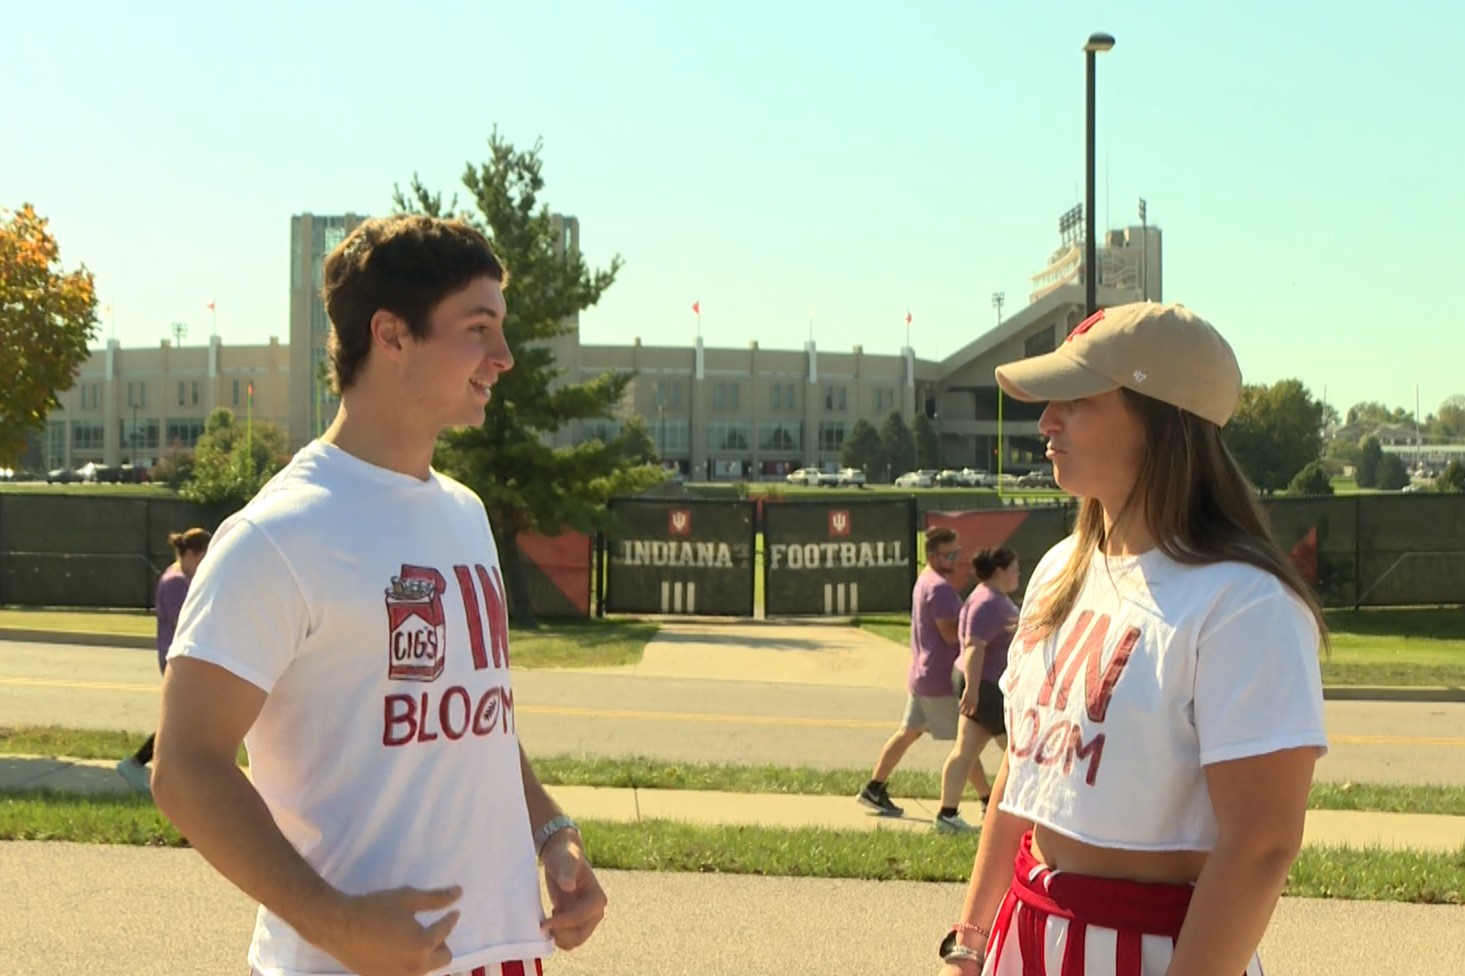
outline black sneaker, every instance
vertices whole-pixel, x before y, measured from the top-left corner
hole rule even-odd
[[[877,811],[884,816],[898,817],[903,816],[903,809],[892,802],[884,785],[875,790],[867,784],[860,792],[857,797],[858,802]]]

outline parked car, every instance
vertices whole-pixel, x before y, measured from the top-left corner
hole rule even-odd
[[[996,476],[989,472],[976,470],[971,468],[965,468],[960,472],[961,484],[968,487],[995,487],[997,483]]]
[[[1025,474],[1018,478],[1017,485],[1022,488],[1043,489],[1054,489],[1058,487],[1056,482],[1051,475],[1045,472],[1035,472]]]
[[[867,481],[866,476],[863,470],[855,468],[841,468],[837,474],[836,483],[840,486],[865,488]]]
[[[790,484],[800,484],[812,487],[824,485],[833,485],[837,483],[837,475],[826,473],[815,467],[805,467],[789,473],[786,477],[786,481]]]
[[[929,488],[933,486],[933,482],[929,474],[923,471],[911,471],[897,477],[894,482],[895,486],[906,488]]]
[[[936,474],[933,480],[936,484],[942,487],[958,487],[962,486],[961,475],[959,471],[952,469],[943,469]]]

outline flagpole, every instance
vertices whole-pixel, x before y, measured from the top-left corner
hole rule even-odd
[[[252,424],[253,382],[249,381],[247,387],[246,412],[246,458],[248,462],[252,478],[257,473],[253,462],[252,449]]]
[[[812,343],[814,339],[814,308],[811,304],[808,309],[809,339],[810,343]]]
[[[212,325],[211,326],[211,335],[216,338],[217,334],[217,322],[216,301],[212,299],[209,304],[209,308],[211,312]]]

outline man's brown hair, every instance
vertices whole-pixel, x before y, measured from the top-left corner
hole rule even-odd
[[[925,546],[928,553],[947,543],[957,541],[958,535],[954,530],[946,526],[934,526],[927,529],[925,533]]]
[[[353,385],[371,348],[371,321],[376,312],[384,309],[403,319],[412,335],[422,339],[429,333],[431,312],[443,299],[485,275],[505,286],[509,276],[484,235],[466,222],[412,214],[404,214],[364,221],[325,258],[322,295],[332,325],[328,340],[333,386],[338,394]]]

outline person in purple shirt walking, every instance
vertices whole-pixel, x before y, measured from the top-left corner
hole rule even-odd
[[[160,576],[155,594],[155,610],[157,618],[156,647],[160,672],[165,671],[167,655],[173,640],[182,607],[192,579],[208,548],[211,532],[196,526],[183,532],[170,533],[169,539],[177,558]],[[136,753],[116,764],[117,771],[136,791],[145,793],[150,791],[150,773],[148,765],[152,761],[155,736],[151,734]]]
[[[886,816],[903,816],[903,809],[890,800],[886,782],[911,745],[929,730],[936,740],[951,741],[957,736],[957,700],[952,678],[959,652],[958,619],[963,600],[952,582],[961,552],[956,532],[948,527],[931,527],[925,532],[926,567],[917,579],[912,596],[911,629],[911,660],[907,683],[909,698],[901,725],[883,747],[870,780],[857,796],[859,802]],[[936,829],[943,829],[938,817]]]
[[[984,549],[971,558],[978,583],[961,608],[958,627],[964,659],[958,675],[958,710],[961,716],[957,739],[943,766],[941,800],[937,823],[960,833],[977,829],[959,816],[958,805],[966,783],[969,779],[985,806],[992,790],[978,758],[984,746],[995,738],[1005,751],[1006,735],[1003,694],[997,683],[1007,665],[1008,651],[1020,612],[1010,596],[1020,585],[1020,569],[1017,556],[1010,548]]]

